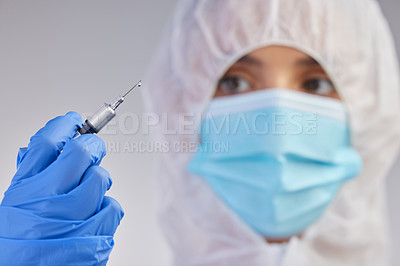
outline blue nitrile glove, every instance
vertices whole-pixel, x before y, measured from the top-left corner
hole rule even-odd
[[[63,116],[58,117],[50,121],[31,138],[28,148],[20,149],[17,161],[17,171],[7,191],[0,206],[0,265],[105,265],[113,246],[113,236],[124,214],[122,209],[117,201],[104,195],[111,185],[111,179],[108,172],[99,165],[105,154],[105,146],[103,141],[97,136],[90,134],[83,135],[75,138],[78,127],[82,122],[81,117],[76,112],[70,112]]]

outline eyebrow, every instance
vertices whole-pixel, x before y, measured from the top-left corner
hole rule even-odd
[[[259,60],[255,58],[250,56],[251,55],[246,55],[242,57],[236,62],[244,63],[257,66],[261,66],[263,63]]]
[[[304,58],[297,60],[295,64],[298,66],[320,66],[320,65],[316,60],[311,57],[306,57],[308,58]]]
[[[258,66],[260,66],[264,64],[259,60],[249,55],[242,56],[237,62],[253,65]],[[308,58],[302,58],[296,61],[295,64],[298,66],[320,66],[320,65],[316,60],[311,57],[306,57]]]

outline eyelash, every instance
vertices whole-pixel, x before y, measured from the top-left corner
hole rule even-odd
[[[218,86],[218,90],[222,91],[223,93],[232,94],[253,90],[255,89],[249,80],[241,76],[237,75],[231,75],[222,78],[219,82]],[[302,82],[300,89],[306,92],[325,96],[330,94],[335,91],[334,85],[333,85],[332,81],[326,78],[314,78],[309,78]],[[318,88],[314,88],[312,87],[318,86]],[[306,88],[310,85],[311,87]]]
[[[332,94],[335,90],[334,86],[331,80],[330,80],[326,78],[311,78],[309,79],[308,79],[302,83],[301,89],[307,92],[325,96],[328,95]],[[312,87],[316,85],[315,82],[318,82],[318,88],[312,88]],[[307,88],[306,89],[307,84],[311,86],[311,88]]]
[[[240,76],[234,75],[230,76],[228,76],[224,77],[220,80],[218,85],[218,89],[225,93],[234,94],[234,93],[238,93],[246,91],[251,90],[253,86],[251,84],[247,79]],[[232,86],[232,85],[237,87],[235,88],[230,87]]]

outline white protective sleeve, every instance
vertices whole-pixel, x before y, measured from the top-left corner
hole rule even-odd
[[[306,230],[301,239],[293,238],[288,245],[281,263],[279,257],[282,252],[249,229],[211,190],[203,180],[188,173],[186,167],[193,153],[178,149],[160,153],[158,158],[159,216],[161,225],[174,254],[174,265],[202,266],[207,265],[239,265],[266,266],[279,264],[284,266],[303,265],[342,265],[383,266],[388,265],[388,237],[384,179],[398,151],[400,136],[399,87],[399,74],[393,42],[387,23],[376,1],[370,0],[184,0],[179,3],[163,37],[148,74],[146,81],[149,86],[143,93],[148,110],[165,119],[153,131],[154,141],[163,141],[172,145],[197,143],[198,135],[180,133],[183,125],[178,118],[184,114],[201,114],[211,99],[219,79],[235,61],[251,51],[269,45],[282,45],[295,48],[308,54],[320,63],[332,79],[341,97],[348,108],[353,145],[363,158],[363,171],[357,178],[345,184],[322,218]],[[166,122],[168,130],[177,129],[177,134],[165,134]]]

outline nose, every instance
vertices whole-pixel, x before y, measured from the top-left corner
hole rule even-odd
[[[290,72],[284,69],[270,69],[263,75],[263,79],[261,87],[262,89],[277,88],[281,88],[294,90],[298,90],[294,80],[293,79],[289,73],[291,73]]]

